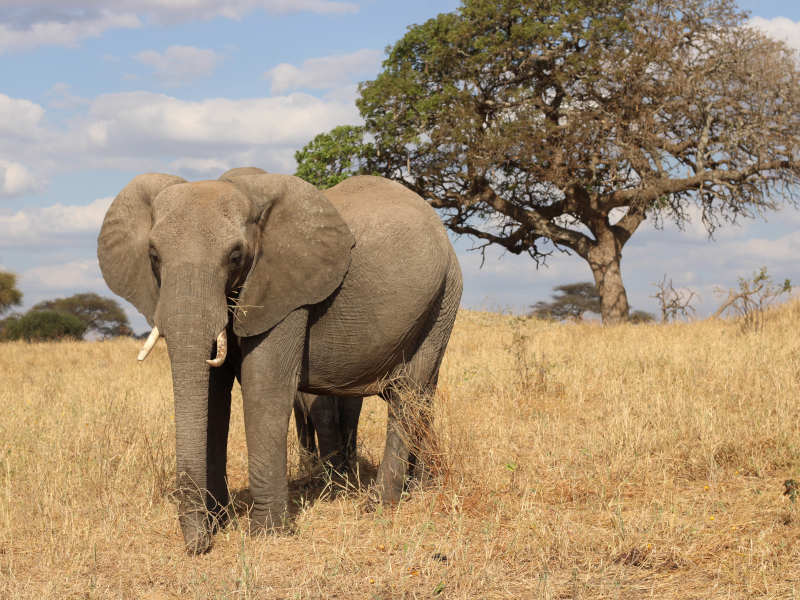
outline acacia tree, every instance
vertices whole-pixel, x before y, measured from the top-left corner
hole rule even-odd
[[[575,253],[588,262],[602,300],[601,309],[604,323],[625,319],[630,310],[620,268],[623,247],[646,218],[685,224],[690,206],[697,205],[710,235],[718,225],[775,208],[780,198],[794,202],[800,175],[800,93],[797,56],[786,46],[745,25],[746,15],[730,0],[466,0],[457,12],[441,14],[421,25],[414,25],[390,50],[377,79],[361,84],[357,103],[376,151],[370,169],[402,182],[438,208],[450,230],[480,239],[482,248],[494,243],[515,254],[527,253],[538,262],[556,250]]]
[[[4,271],[0,271],[0,315],[4,313],[10,308],[21,304],[23,295],[16,287],[16,274]]]
[[[585,312],[600,314],[601,310],[601,299],[596,287],[592,282],[578,282],[580,283],[564,284],[555,286],[551,302],[539,301],[531,307],[531,315],[543,318],[549,318],[559,320],[570,318],[581,320]]]
[[[104,337],[111,337],[125,335],[129,335],[133,333],[126,315],[118,303],[113,299],[102,297],[94,293],[80,293],[69,297],[43,301],[33,306],[30,312],[45,311],[51,311],[74,316],[84,324],[84,330],[94,331]]]

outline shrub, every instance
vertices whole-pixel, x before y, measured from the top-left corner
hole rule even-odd
[[[75,316],[54,311],[32,311],[22,316],[14,316],[5,320],[3,330],[3,338],[7,340],[15,340],[38,341],[64,339],[82,339],[87,327],[85,323]]]

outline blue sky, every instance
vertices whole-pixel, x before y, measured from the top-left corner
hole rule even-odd
[[[175,173],[190,179],[214,178],[231,166],[256,165],[273,172],[294,172],[293,153],[314,136],[339,124],[360,122],[354,103],[357,83],[377,75],[385,47],[403,36],[407,26],[458,7],[458,1],[204,0],[0,0],[0,268],[17,272],[26,308],[41,300],[88,290],[111,296],[100,275],[95,257],[97,232],[110,200],[138,173],[152,171]],[[712,242],[696,222],[681,232],[668,225],[662,232],[645,223],[624,249],[623,274],[633,307],[656,312],[653,284],[667,274],[677,287],[688,286],[699,293],[698,315],[708,314],[718,303],[714,288],[734,286],[737,278],[765,265],[776,278],[788,277],[800,285],[800,210],[789,209],[719,231]],[[491,250],[483,267],[468,238],[455,240],[465,277],[464,307],[519,310],[550,295],[553,285],[592,279],[587,265],[576,257],[556,256],[538,271],[531,260]],[[800,49],[800,1],[740,1],[755,19],[754,25]],[[144,320],[126,304],[136,330],[145,329]]]

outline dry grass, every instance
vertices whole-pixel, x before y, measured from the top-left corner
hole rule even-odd
[[[443,369],[435,413],[436,440],[444,452],[440,478],[393,509],[371,510],[366,491],[294,501],[300,503],[294,534],[250,539],[235,524],[216,536],[213,552],[201,557],[185,556],[168,490],[173,476],[173,429],[169,367],[162,343],[144,365],[136,365],[137,343],[129,341],[4,346],[0,366],[0,598],[62,599],[67,598],[434,598],[800,598],[800,508],[782,494],[784,479],[800,478],[800,335],[800,303],[774,311],[762,332],[747,335],[733,322],[630,326],[560,325],[464,310],[459,318]],[[366,400],[361,429],[361,462],[368,473],[382,452],[385,405],[375,398]],[[247,486],[240,398],[237,394],[230,447],[231,487]],[[290,432],[291,478],[301,479],[293,428]]]

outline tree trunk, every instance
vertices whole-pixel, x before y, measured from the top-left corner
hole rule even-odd
[[[596,243],[589,252],[587,258],[594,277],[596,286],[601,298],[601,316],[604,324],[615,324],[628,320],[629,306],[626,291],[623,283],[620,266],[622,255],[621,251],[622,247],[611,231],[600,234]]]

